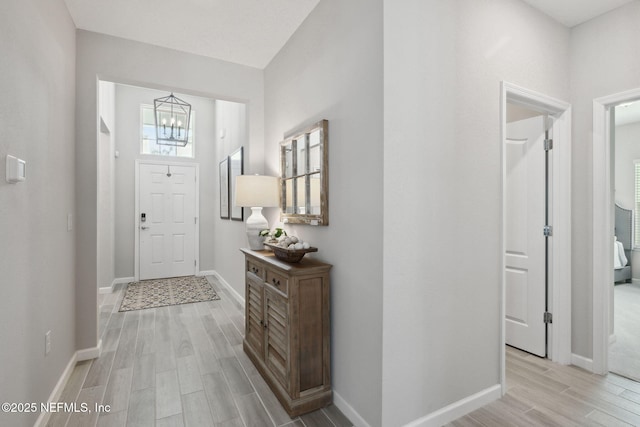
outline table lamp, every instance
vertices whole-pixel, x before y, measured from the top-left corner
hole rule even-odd
[[[264,247],[264,237],[259,235],[260,231],[269,228],[268,222],[262,213],[262,207],[279,207],[279,177],[259,175],[238,175],[236,179],[235,206],[250,207],[253,213],[246,219],[246,231],[250,249],[255,250],[262,250]]]

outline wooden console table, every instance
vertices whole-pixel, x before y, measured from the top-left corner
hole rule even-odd
[[[329,272],[332,265],[305,258],[299,263],[287,263],[276,259],[272,252],[241,249],[245,256],[245,278],[246,288],[244,349],[287,412],[292,418],[318,409],[332,403],[330,365],[330,293]]]

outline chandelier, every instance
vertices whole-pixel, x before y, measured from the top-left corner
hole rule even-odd
[[[172,93],[168,96],[160,98],[154,100],[154,108],[156,135],[157,144],[164,145],[184,147],[188,142],[191,105],[176,97]]]

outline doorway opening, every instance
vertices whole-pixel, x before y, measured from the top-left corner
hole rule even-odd
[[[513,209],[508,200],[509,192],[514,193],[508,181],[509,158],[513,153],[512,147],[522,151],[524,146],[507,146],[508,130],[508,111],[524,111],[529,116],[539,117],[542,145],[545,139],[553,139],[552,147],[553,153],[552,161],[545,163],[549,170],[540,174],[542,181],[546,175],[554,178],[548,182],[548,188],[543,185],[542,206],[548,196],[550,209],[547,217],[541,212],[540,235],[549,234],[550,243],[548,254],[545,243],[541,258],[542,270],[542,285],[548,283],[547,296],[544,291],[540,313],[526,313],[527,322],[535,322],[542,324],[542,352],[555,362],[568,365],[571,359],[571,273],[570,269],[571,241],[570,219],[571,211],[571,108],[569,104],[551,97],[503,81],[502,88],[501,121],[503,202],[501,262],[502,266],[501,345],[501,374],[502,392],[506,393],[505,343],[507,343],[508,315],[514,321],[514,311],[507,311],[508,298],[507,283],[515,278],[521,282],[519,286],[524,287],[525,267],[512,265],[507,252],[517,257],[521,251],[508,249],[512,242],[507,229],[510,221],[509,214]],[[519,297],[527,295],[523,290]]]
[[[636,180],[636,174],[640,175],[640,150],[635,133],[640,137],[640,103],[640,88],[625,92],[594,100],[593,167],[593,322],[593,372],[604,375],[610,371],[636,380],[640,380],[640,365],[637,361],[640,355],[640,346],[636,345],[638,331],[640,327],[640,317],[637,310],[640,306],[640,286],[634,276],[640,277],[640,259],[635,263],[635,246],[639,243],[638,208],[640,180]]]
[[[190,222],[197,222],[194,247],[196,265],[193,270],[197,276],[215,274],[214,265],[223,266],[229,264],[226,253],[220,249],[226,242],[241,234],[242,223],[228,222],[218,218],[221,196],[225,191],[219,184],[219,163],[240,147],[244,147],[245,156],[250,159],[249,130],[249,108],[247,102],[234,98],[190,90],[118,79],[103,80],[98,78],[96,142],[97,166],[95,189],[97,193],[96,242],[96,281],[98,290],[95,307],[97,348],[101,348],[101,341],[107,331],[106,325],[120,294],[113,292],[117,287],[138,280],[138,245],[140,212],[136,212],[136,160],[152,163],[173,163],[177,166],[197,167],[199,190],[195,190],[200,204]],[[149,124],[153,122],[152,107],[154,99],[165,96],[173,90],[191,104],[197,119],[191,121],[193,132],[191,146],[183,150],[167,151],[154,146]],[[179,250],[182,239],[176,238],[174,242]],[[177,169],[171,169],[170,173],[177,178]]]
[[[640,253],[634,249],[640,245],[640,228],[637,223],[640,219],[637,214],[640,200],[640,101],[620,104],[611,109],[611,121],[612,125],[611,142],[613,159],[614,209],[614,283],[612,295],[612,310],[609,346],[609,371],[635,380],[640,382],[640,342],[637,338],[640,334],[640,271],[637,266],[640,261]]]

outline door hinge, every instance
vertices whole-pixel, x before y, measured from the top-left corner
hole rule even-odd
[[[546,225],[543,229],[543,235],[546,237],[552,236],[553,234],[552,226]]]
[[[197,217],[194,217],[194,224],[197,224]]]
[[[553,149],[553,139],[545,139],[544,142],[544,149],[545,151],[549,151]]]
[[[198,261],[194,260],[194,266],[197,266],[197,262]]]
[[[545,312],[543,316],[543,320],[545,324],[553,323],[552,322],[552,313],[548,312]]]

